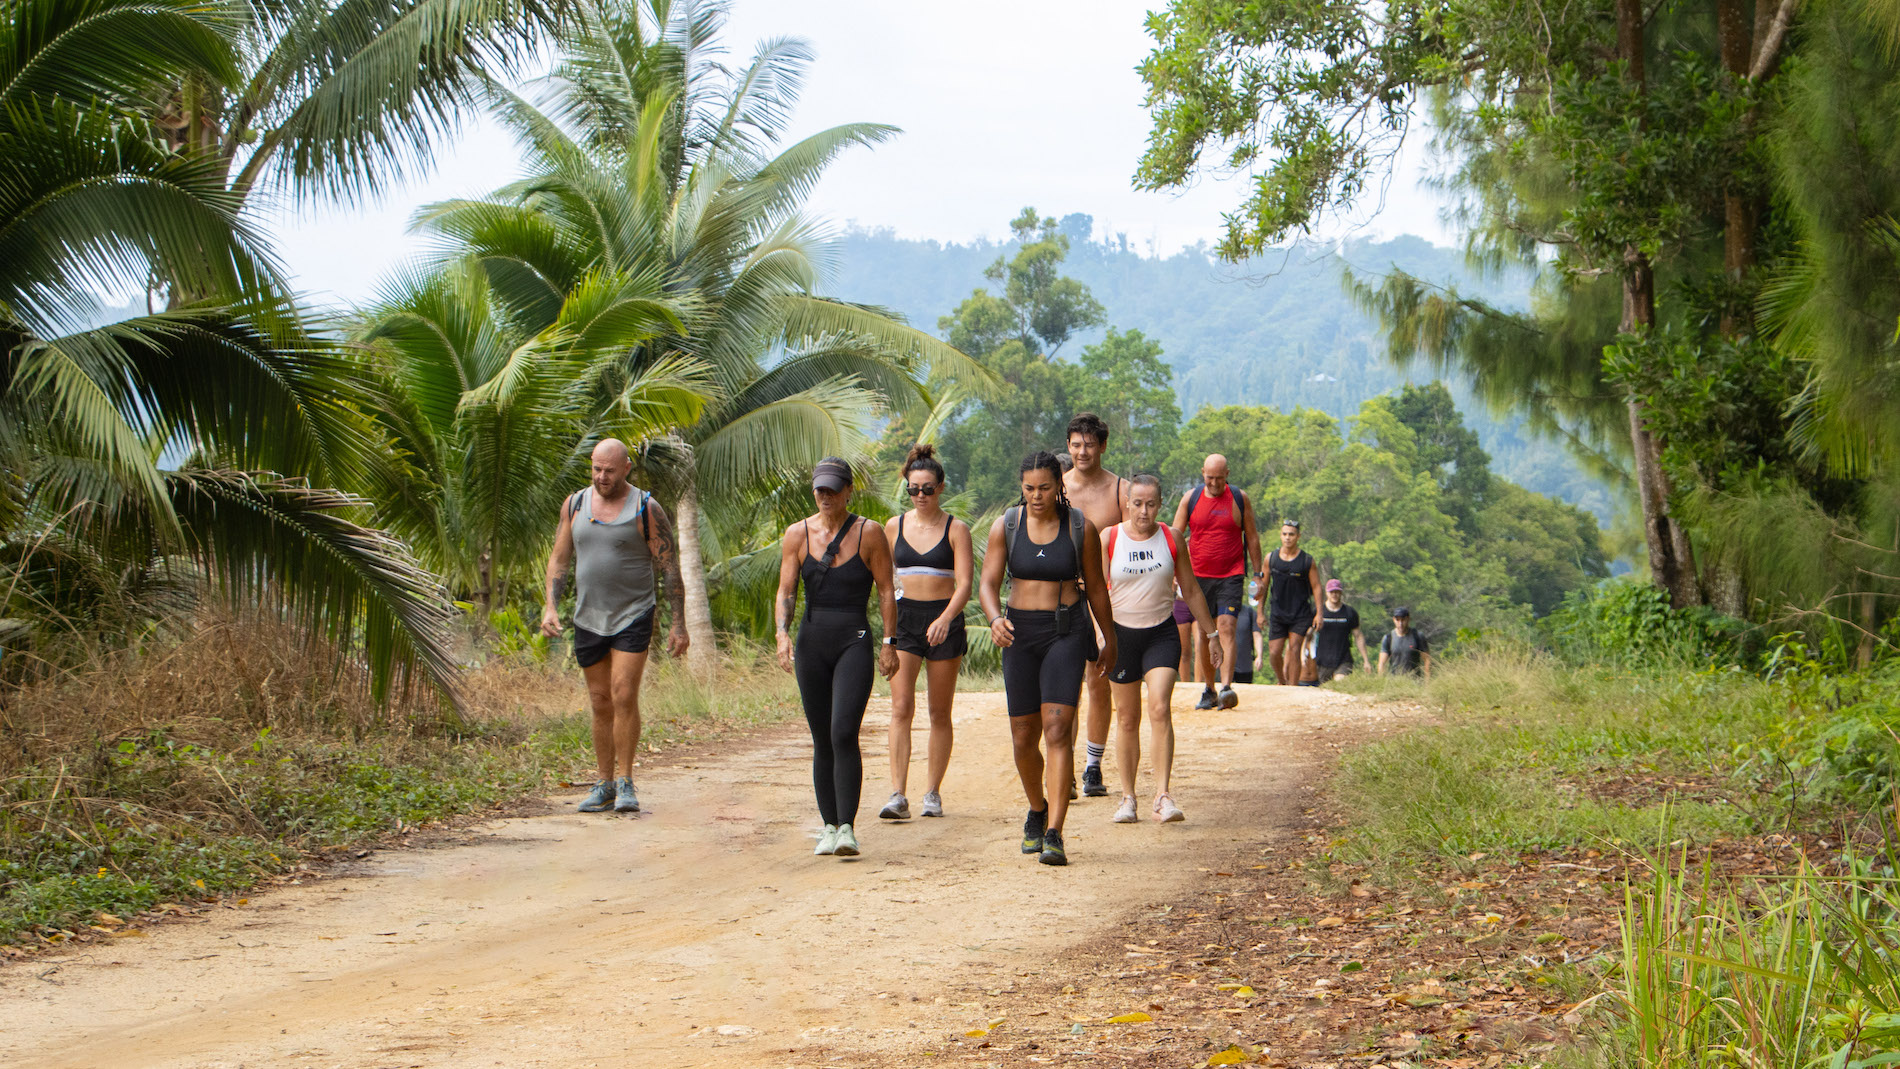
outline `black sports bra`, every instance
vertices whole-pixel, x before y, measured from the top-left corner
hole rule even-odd
[[[1026,514],[1019,522],[1023,524],[1009,553],[1008,570],[1011,578],[1028,581],[1072,582],[1080,577],[1081,567],[1069,529],[1070,518],[1059,510],[1056,536],[1049,543],[1036,543],[1028,536]]]
[[[897,577],[914,576],[954,577],[955,557],[949,536],[954,518],[946,514],[943,535],[934,548],[921,553],[912,548],[903,535],[905,515],[899,514],[897,536],[893,551],[893,561]]]

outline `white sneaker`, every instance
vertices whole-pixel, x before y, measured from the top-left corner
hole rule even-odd
[[[1179,822],[1185,820],[1185,814],[1174,802],[1170,796],[1162,795],[1156,800],[1155,811],[1159,820],[1164,823],[1173,822]]]
[[[933,790],[926,793],[922,800],[921,807],[922,817],[943,817],[943,811],[942,800],[938,791]]]
[[[837,826],[833,852],[838,856],[858,856],[861,852],[851,824],[847,823]]]
[[[1125,794],[1111,821],[1117,823],[1135,823],[1139,820],[1136,809],[1136,799],[1130,795]]]
[[[819,856],[834,855],[837,851],[837,842],[839,829],[835,826],[827,824],[823,828],[818,837],[814,855]]]
[[[911,816],[908,800],[901,792],[894,792],[879,814],[880,819],[899,820],[908,820]]]

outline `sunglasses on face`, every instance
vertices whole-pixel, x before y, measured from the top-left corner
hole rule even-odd
[[[935,485],[925,485],[909,484],[906,488],[907,494],[912,497],[926,496],[933,496],[937,494],[939,488]]]

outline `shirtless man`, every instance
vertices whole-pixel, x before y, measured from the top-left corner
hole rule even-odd
[[[1074,417],[1067,426],[1067,452],[1073,467],[1063,475],[1065,491],[1070,502],[1079,509],[1098,530],[1105,531],[1123,521],[1128,491],[1128,481],[1101,466],[1109,435],[1108,425],[1097,415],[1086,411]],[[1092,798],[1107,795],[1101,767],[1114,710],[1110,682],[1101,662],[1088,662],[1083,683],[1089,699],[1085,723],[1086,756],[1082,793]]]

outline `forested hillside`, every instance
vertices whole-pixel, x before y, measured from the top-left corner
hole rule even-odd
[[[1078,213],[1061,218],[1061,228],[1072,244],[1062,270],[1086,286],[1107,311],[1107,327],[1081,331],[1056,355],[1076,359],[1083,347],[1102,341],[1107,329],[1138,330],[1161,347],[1163,361],[1172,369],[1183,416],[1209,405],[1241,404],[1314,408],[1340,419],[1351,418],[1366,399],[1427,376],[1402,372],[1389,364],[1378,328],[1350,299],[1341,284],[1342,263],[1365,275],[1389,270],[1395,264],[1411,276],[1456,281],[1462,291],[1508,308],[1523,305],[1528,283],[1521,274],[1490,280],[1472,276],[1460,253],[1407,235],[1387,242],[1350,242],[1341,253],[1329,246],[1298,245],[1237,267],[1219,262],[1208,248],[1185,249],[1160,257],[1137,250],[1125,234],[1096,241],[1090,216]],[[840,242],[834,290],[897,311],[919,327],[932,328],[985,281],[982,271],[1016,245],[982,240],[952,244],[904,238],[891,231],[852,228]],[[1580,467],[1560,444],[1535,438],[1515,419],[1495,420],[1460,382],[1450,384],[1468,423],[1476,429],[1497,473],[1529,489],[1582,506],[1607,523],[1619,509],[1617,493]]]

